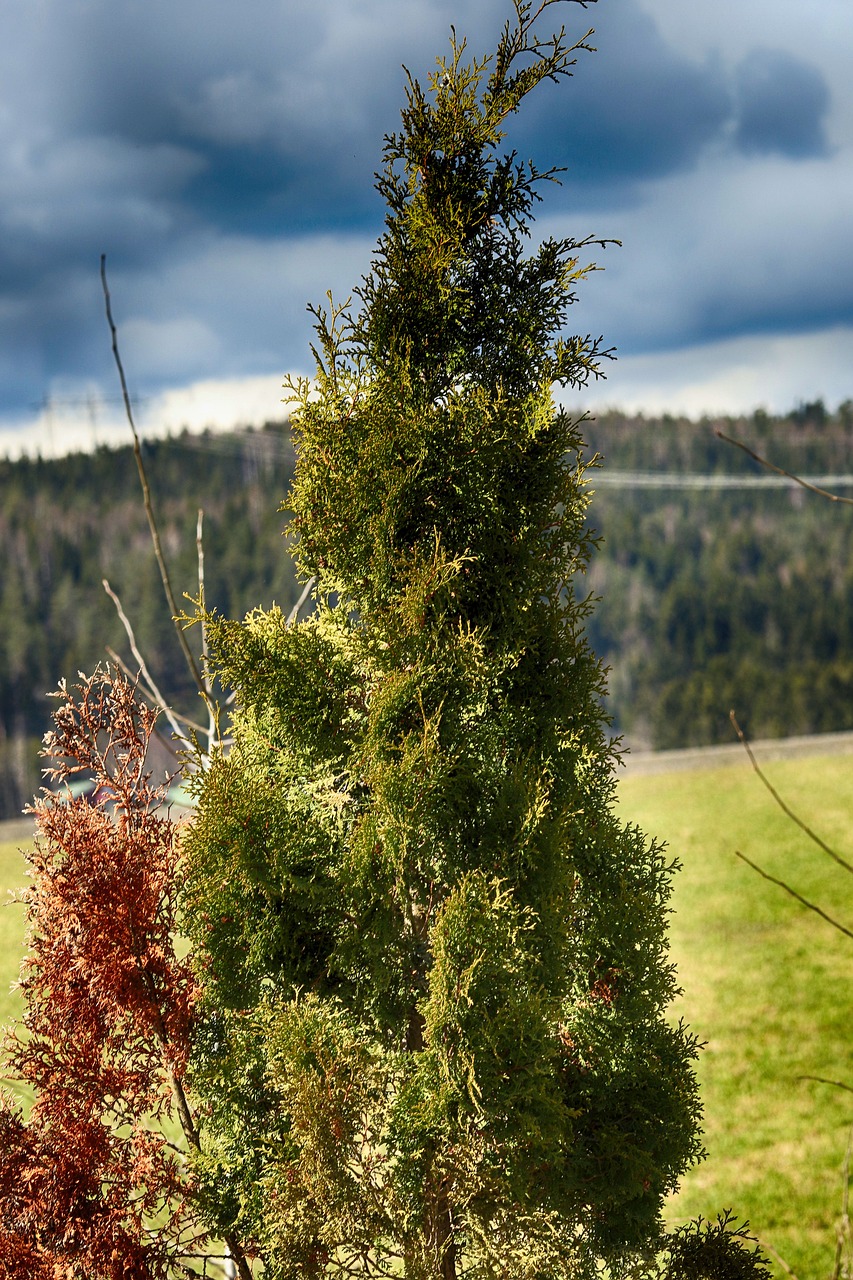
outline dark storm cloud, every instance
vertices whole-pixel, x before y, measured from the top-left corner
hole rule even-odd
[[[595,54],[580,53],[574,81],[568,90],[556,86],[542,96],[527,118],[524,140],[536,143],[567,167],[566,187],[580,183],[620,185],[672,173],[694,164],[708,143],[720,136],[732,112],[731,94],[721,67],[687,60],[667,44],[651,17],[630,0],[612,0],[593,12]]]
[[[741,62],[736,71],[737,120],[736,143],[746,153],[777,153],[794,159],[824,154],[827,148],[824,126],[831,97],[824,79],[815,68],[784,52],[771,49],[754,50]]]
[[[275,350],[283,368],[297,364],[304,350],[303,331],[280,322],[271,348],[269,318],[288,309],[301,315],[305,297],[315,296],[313,271],[301,267],[313,254],[321,267],[330,255],[317,236],[370,240],[382,224],[373,184],[384,132],[397,127],[406,64],[423,80],[447,47],[451,20],[469,37],[472,53],[491,48],[509,7],[505,0],[310,0],[146,0],[0,0],[4,36],[0,49],[0,414],[39,400],[55,377],[110,378],[109,353],[104,349],[97,275],[98,254],[106,250],[121,293],[120,305],[146,339],[136,375],[142,381],[181,377],[178,360],[164,361],[165,335],[188,334],[186,377],[204,376],[206,359],[220,377],[255,368]],[[568,165],[563,201],[593,192],[600,207],[615,208],[634,195],[639,182],[690,170],[708,147],[734,134],[741,151],[780,150],[791,156],[815,154],[827,98],[818,73],[790,57],[759,52],[743,62],[734,87],[717,64],[690,60],[668,44],[636,0],[604,0],[586,11],[574,4],[559,12],[574,35],[595,24],[598,54],[580,53],[573,81],[538,94],[508,140],[543,165]],[[271,300],[284,281],[307,293]],[[248,281],[235,301],[235,265]],[[368,263],[365,255],[349,280],[350,287]]]

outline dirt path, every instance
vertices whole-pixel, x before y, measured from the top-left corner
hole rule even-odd
[[[708,769],[728,765],[750,766],[743,746],[736,742],[730,745],[691,748],[665,751],[629,751],[623,758],[624,772],[631,775],[654,774],[693,769]],[[775,760],[820,755],[833,756],[853,754],[853,732],[842,732],[776,739],[755,741],[751,745],[759,764]]]

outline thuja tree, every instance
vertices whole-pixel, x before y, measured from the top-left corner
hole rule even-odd
[[[47,777],[55,786],[35,803],[36,843],[28,858],[33,884],[24,895],[30,928],[21,981],[25,1012],[21,1025],[7,1031],[0,1061],[3,1076],[23,1086],[33,1105],[26,1108],[7,1091],[0,1092],[0,1279],[5,1280],[153,1280],[194,1274],[223,1251],[202,1221],[191,1190],[190,1155],[198,1146],[199,1120],[185,1086],[197,984],[187,960],[176,953],[175,887],[179,853],[178,829],[164,808],[166,785],[156,785],[145,765],[157,715],[141,703],[135,687],[116,670],[96,672],[73,689],[60,688],[53,729],[46,737]],[[72,795],[71,784],[86,774],[95,780],[98,802]],[[226,1245],[246,1276],[249,1268],[239,1244],[230,1236]]]
[[[580,425],[554,403],[553,387],[584,387],[605,355],[597,342],[562,333],[590,241],[528,242],[531,213],[546,174],[500,151],[506,121],[543,81],[567,76],[580,45],[533,35],[531,5],[520,0],[492,58],[471,61],[456,39],[425,91],[410,78],[400,132],[388,137],[378,188],[387,203],[386,227],[354,306],[317,308],[316,379],[292,384],[299,458],[289,505],[299,572],[316,578],[314,614],[289,626],[278,610],[253,612],[241,623],[209,618],[211,654],[220,677],[237,691],[231,753],[214,761],[198,789],[198,817],[186,846],[184,909],[204,992],[191,1078],[205,1114],[198,1190],[221,1233],[255,1241],[268,1276],[564,1276],[646,1255],[659,1243],[662,1200],[700,1153],[693,1039],[664,1015],[676,989],[665,936],[671,869],[661,848],[613,814],[615,752],[601,703],[605,678],[582,633],[588,605],[576,584],[591,549]]]

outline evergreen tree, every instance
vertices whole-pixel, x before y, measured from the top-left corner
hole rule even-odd
[[[660,847],[617,819],[602,670],[583,637],[589,605],[575,585],[591,551],[580,424],[554,405],[552,387],[584,387],[607,354],[595,340],[561,336],[591,241],[547,240],[532,252],[527,233],[544,172],[499,151],[508,119],[543,80],[566,77],[583,42],[536,38],[532,24],[550,4],[518,0],[493,57],[470,61],[457,38],[425,91],[410,77],[400,133],[388,136],[378,188],[388,203],[385,230],[354,306],[317,308],[316,381],[294,383],[298,462],[289,504],[299,572],[316,578],[314,613],[301,623],[260,609],[241,622],[208,618],[212,663],[237,693],[231,752],[214,760],[199,784],[197,821],[187,841],[183,909],[203,988],[190,1077],[203,1121],[197,1190],[222,1235],[252,1242],[268,1276],[578,1276],[604,1260],[618,1269],[660,1243],[662,1201],[700,1152],[693,1038],[664,1016],[676,988],[665,935],[671,868]]]

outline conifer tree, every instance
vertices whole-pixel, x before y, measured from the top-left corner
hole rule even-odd
[[[208,617],[212,664],[237,694],[231,753],[215,758],[198,785],[198,816],[185,847],[183,913],[203,987],[189,1078],[203,1121],[197,1191],[221,1235],[254,1242],[266,1276],[549,1277],[590,1274],[602,1260],[617,1270],[660,1246],[662,1201],[701,1152],[693,1038],[665,1016],[676,987],[665,936],[672,869],[662,849],[613,813],[615,745],[608,736],[602,669],[583,637],[589,604],[578,582],[592,548],[581,424],[555,405],[553,388],[581,388],[600,374],[601,342],[563,333],[592,240],[529,240],[532,209],[551,174],[500,150],[508,120],[543,81],[566,78],[586,40],[538,39],[532,26],[556,0],[518,0],[493,56],[474,60],[457,36],[425,90],[410,76],[400,131],[387,137],[378,188],[387,203],[385,229],[353,305],[316,308],[316,379],[292,382],[299,458],[291,497],[293,551],[303,578],[315,577],[315,611],[302,622],[271,609],[238,622]]]

